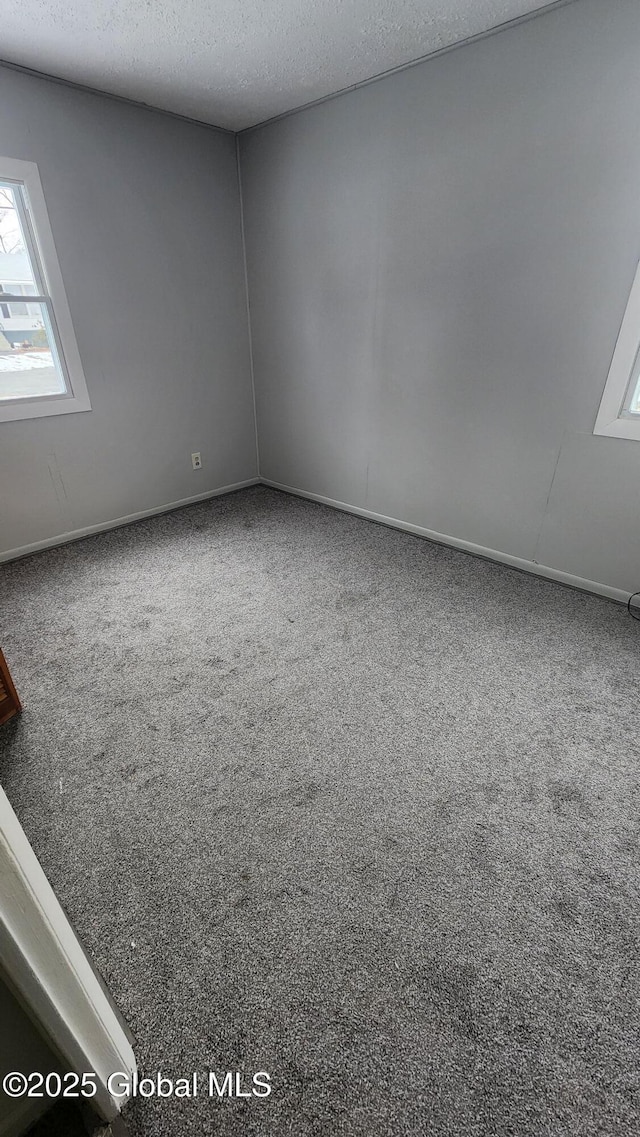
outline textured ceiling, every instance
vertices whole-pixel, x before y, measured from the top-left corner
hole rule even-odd
[[[546,6],[549,0],[3,0],[0,51],[5,60],[235,130],[250,126]]]

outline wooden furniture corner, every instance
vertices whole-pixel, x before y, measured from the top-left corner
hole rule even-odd
[[[22,707],[8,668],[5,658],[0,649],[0,725],[21,711]]]

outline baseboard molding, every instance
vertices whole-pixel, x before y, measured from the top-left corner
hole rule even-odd
[[[547,566],[438,532],[324,496],[283,484],[261,476],[260,481],[263,485],[328,506],[389,527],[407,532],[439,544],[454,548],[481,558],[585,592],[595,594],[626,605],[630,594],[619,589]]]
[[[0,563],[12,561],[46,549],[63,545],[106,531],[128,525],[139,520],[179,509],[183,507],[240,490],[260,483],[260,478],[254,477],[249,479],[204,492],[190,497],[114,519],[61,534],[37,542],[0,553]]]
[[[259,484],[345,512],[471,554],[562,585],[609,599],[626,605],[630,594],[619,589],[547,566],[410,523],[318,494],[259,476],[173,502],[105,522],[68,532],[34,543],[0,553],[0,563],[10,562],[43,550],[63,545],[106,531],[125,526],[140,520],[176,510],[183,507]]]

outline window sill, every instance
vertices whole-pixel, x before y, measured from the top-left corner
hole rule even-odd
[[[610,422],[597,423],[593,431],[594,435],[605,436],[640,441],[640,419],[622,418],[618,418]]]
[[[83,393],[73,397],[66,397],[42,399],[31,401],[0,402],[0,423],[4,421],[14,421],[88,411],[92,410],[88,395]]]

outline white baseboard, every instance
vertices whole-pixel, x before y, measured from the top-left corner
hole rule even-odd
[[[583,591],[595,594],[624,604],[628,602],[629,593],[617,588],[483,546],[357,506],[274,481],[257,475],[252,478],[170,503],[84,528],[65,533],[34,543],[0,553],[0,563],[12,561],[39,551],[68,543],[105,531],[127,525],[138,520],[179,509],[185,506],[248,487],[260,484],[346,512],[471,554],[501,564]]]
[[[583,591],[599,595],[624,604],[628,601],[629,593],[619,589],[544,565],[438,532],[372,511],[261,477],[261,484],[379,523],[474,555],[495,562]]]
[[[121,517],[54,536],[37,542],[0,553],[0,563],[15,560],[39,551],[72,542],[105,531],[125,526],[138,520],[179,509],[185,506],[261,483],[260,479],[255,477],[246,480],[195,495],[186,498]]]

